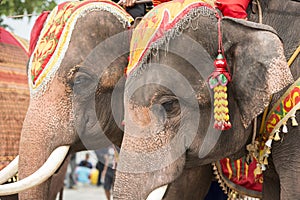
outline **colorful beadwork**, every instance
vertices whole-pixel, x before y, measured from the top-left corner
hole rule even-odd
[[[229,113],[227,95],[227,85],[228,83],[231,79],[230,75],[227,70],[227,64],[226,60],[220,52],[219,54],[214,62],[215,68],[214,72],[211,75],[208,80],[210,87],[210,88],[214,90],[214,117],[215,121],[214,126],[217,129],[222,130],[226,130],[230,129],[232,125],[231,124],[229,120]]]

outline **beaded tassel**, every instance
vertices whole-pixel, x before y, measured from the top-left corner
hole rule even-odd
[[[214,89],[214,117],[215,121],[214,126],[216,129],[223,130],[227,130],[231,128],[231,124],[229,120],[229,113],[227,97],[227,85],[228,83],[231,79],[230,74],[227,70],[227,64],[226,60],[223,55],[224,55],[224,51],[222,45],[221,21],[221,20],[220,16],[219,18],[218,16],[218,53],[217,57],[214,62],[215,69],[208,79],[209,84],[211,89]]]
[[[212,74],[209,79],[209,82],[210,88],[214,90],[214,117],[215,121],[214,126],[216,129],[223,130],[227,130],[231,128],[231,124],[229,120],[229,113],[227,95],[227,85],[230,80],[231,79],[229,74],[226,69],[227,65],[226,61],[221,53],[219,53],[215,61],[214,60],[215,70]]]

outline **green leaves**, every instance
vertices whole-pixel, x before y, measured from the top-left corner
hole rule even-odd
[[[0,13],[1,17],[6,16],[19,15],[36,13],[38,14],[45,10],[52,10],[56,5],[56,4],[55,0],[49,0],[45,1],[37,0],[0,0]]]

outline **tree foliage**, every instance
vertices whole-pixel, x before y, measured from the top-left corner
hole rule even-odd
[[[0,13],[1,17],[6,16],[19,15],[36,13],[38,14],[45,10],[52,10],[56,5],[56,4],[55,0],[0,0]]]

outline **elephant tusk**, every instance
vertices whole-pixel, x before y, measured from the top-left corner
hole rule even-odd
[[[163,197],[167,189],[168,185],[163,185],[165,186],[162,186],[156,189],[149,194],[146,200],[161,200]]]
[[[18,169],[19,156],[15,156],[17,157],[12,161],[3,169],[0,172],[0,184],[5,183],[7,181],[17,173]]]
[[[70,147],[71,146],[63,146],[56,148],[51,154],[45,163],[35,172],[31,175],[19,181],[13,183],[2,185],[0,185],[0,196],[15,194],[20,192],[31,188],[44,182],[45,181],[54,174],[56,170],[60,167],[66,156]]]

